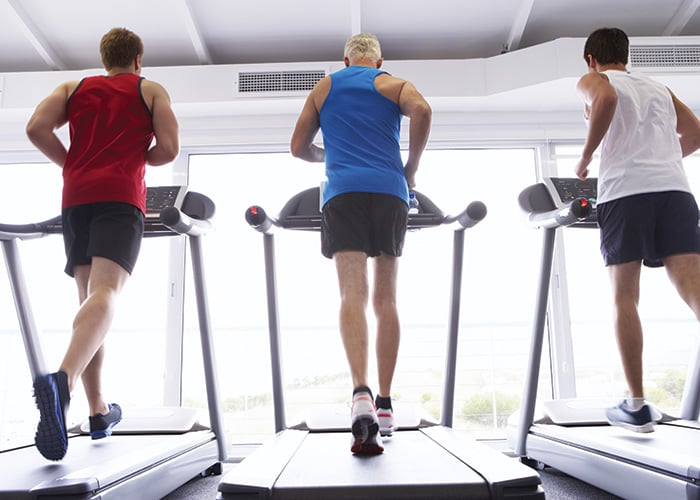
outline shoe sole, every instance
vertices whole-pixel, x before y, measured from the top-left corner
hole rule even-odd
[[[385,437],[390,437],[393,435],[394,429],[395,428],[381,428],[380,426],[379,431],[380,436]]]
[[[109,405],[109,413],[105,416],[109,416],[109,415],[115,407],[119,412],[119,417],[114,421],[108,424],[105,429],[91,430],[90,435],[92,440],[102,439],[108,437],[112,435],[112,430],[117,424],[121,422],[122,418],[121,408],[115,404],[113,405]],[[90,417],[90,425],[92,428],[92,421],[93,417]]]
[[[92,440],[102,439],[108,437],[112,435],[112,429],[121,421],[121,417],[120,419],[110,424],[106,429],[95,431],[91,431],[90,434]]]
[[[379,443],[379,426],[377,422],[369,416],[360,416],[352,425],[353,442],[351,446],[351,452],[354,454],[364,455],[379,454],[383,452],[384,448]]]
[[[356,455],[373,455],[382,454],[384,450],[383,446],[379,445],[376,443],[364,443],[360,440],[356,439],[351,447],[351,452]]]
[[[49,460],[58,461],[64,458],[67,452],[68,440],[60,401],[58,396],[59,390],[54,379],[49,379],[42,377],[35,382],[34,393],[37,407],[40,413],[40,419],[35,436],[35,444],[40,453]]]
[[[620,427],[625,429],[631,431],[639,433],[649,433],[654,432],[655,422],[649,422],[642,425],[638,425],[630,424],[625,422],[613,421],[608,421],[609,425]]]

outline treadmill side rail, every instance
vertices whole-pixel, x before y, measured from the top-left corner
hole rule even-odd
[[[484,444],[460,435],[452,429],[444,426],[437,426],[423,429],[421,431],[439,444],[484,478],[491,491],[491,498],[545,499],[545,493],[541,486],[541,480],[537,472],[521,463],[515,458],[508,458],[498,451]]]
[[[247,493],[252,494],[257,492],[261,495],[255,498],[268,498],[278,478],[306,437],[309,432],[288,429],[275,435],[272,441],[265,443],[224,476],[218,487],[220,493],[218,498],[240,498],[240,494]]]

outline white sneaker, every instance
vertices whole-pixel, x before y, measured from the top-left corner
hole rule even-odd
[[[351,426],[353,438],[351,445],[351,452],[355,454],[378,454],[384,451],[379,433],[379,423],[375,407],[370,394],[366,392],[359,392],[353,395],[353,401],[351,413]]]
[[[378,419],[379,425],[379,432],[381,436],[391,436],[395,429],[393,411],[393,409],[389,409],[377,408],[376,411]]]

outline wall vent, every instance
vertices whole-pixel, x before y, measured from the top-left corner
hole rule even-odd
[[[243,94],[254,93],[285,92],[307,92],[311,90],[319,80],[326,76],[325,71],[312,71],[274,71],[252,72],[240,72],[238,75],[238,92]]]
[[[648,69],[660,69],[680,71],[696,71],[700,70],[700,45],[650,45],[646,46],[640,45],[638,46],[630,46],[630,65],[634,68],[641,70]]]

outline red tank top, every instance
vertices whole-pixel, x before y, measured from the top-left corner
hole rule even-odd
[[[69,98],[67,104],[67,112],[70,136],[70,145],[63,169],[63,185],[62,208],[76,205],[100,202],[123,202],[132,204],[145,212],[146,187],[144,178],[147,152],[154,137],[151,114],[141,94],[141,76],[126,73],[109,77],[99,76],[84,78]]]

